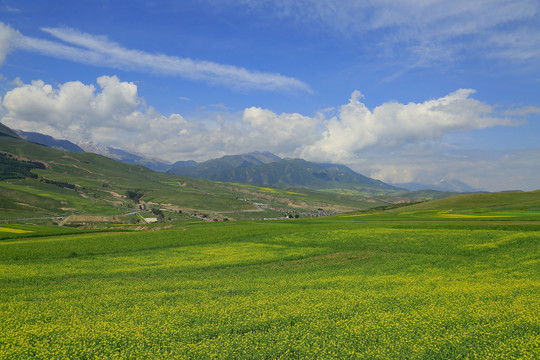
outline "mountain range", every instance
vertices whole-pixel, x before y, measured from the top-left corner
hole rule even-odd
[[[82,148],[75,144],[67,140],[58,140],[51,136],[39,133],[33,132],[27,132],[20,130],[14,130],[21,138],[26,140],[32,142],[43,145],[53,148],[57,149],[61,149],[72,152],[78,153],[85,152]]]
[[[240,183],[220,182],[151,171],[144,166],[127,164],[91,152],[68,152],[25,140],[10,129],[0,124],[0,221],[19,221],[44,224],[87,224],[112,221],[126,224],[144,221],[157,213],[172,221],[207,221],[276,219],[296,215],[304,217],[318,216],[424,200],[452,194],[412,193],[406,191],[352,192],[339,193],[331,191],[322,191],[305,188],[282,188]],[[248,154],[237,157],[227,157],[229,161],[240,158],[279,160],[270,154]],[[177,164],[193,166],[193,162]]]
[[[190,177],[228,182],[249,183],[272,186],[287,187],[303,187],[315,189],[353,189],[368,188],[386,190],[403,190],[416,191],[426,189],[449,192],[476,192],[481,191],[455,179],[444,179],[432,184],[410,183],[401,183],[387,184],[381,181],[372,179],[356,172],[344,165],[335,164],[315,163],[300,159],[283,159],[269,152],[254,152],[237,155],[229,155],[199,163],[192,160],[171,163],[160,159],[132,153],[119,149],[100,145],[93,142],[81,142],[76,144],[66,140],[60,140],[40,133],[9,129],[2,125],[6,129],[26,140],[53,148],[74,152],[89,152],[99,154],[124,163],[136,165],[142,165],[153,171],[163,172]]]
[[[254,152],[245,154],[225,156],[221,158],[210,160],[190,166],[174,166],[167,172],[178,175],[227,182],[248,183],[268,186],[285,187],[303,187],[313,189],[345,189],[367,190],[403,190],[378,180],[375,180],[355,172],[345,165],[318,163],[309,162],[302,159],[283,159],[269,152]]]

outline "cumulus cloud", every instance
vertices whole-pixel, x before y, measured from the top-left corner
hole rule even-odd
[[[144,109],[137,94],[137,86],[129,82],[122,82],[115,76],[103,76],[97,79],[98,89],[92,84],[87,85],[77,81],[67,82],[56,88],[39,80],[18,87],[6,93],[3,100],[3,105],[7,112],[2,121],[5,125],[18,129],[41,132],[60,138],[65,138],[75,141],[94,141],[115,146],[126,145],[126,139],[133,140],[143,138],[150,125],[164,120],[164,116],[159,114],[151,108]],[[170,123],[176,123],[176,115],[171,117]]]
[[[214,115],[204,119],[187,120],[179,114],[164,115],[146,105],[144,99],[138,96],[138,88],[134,83],[121,81],[115,76],[102,76],[97,79],[97,84],[84,84],[78,81],[67,82],[56,87],[38,80],[28,84],[24,84],[6,93],[2,103],[7,112],[1,122],[12,128],[43,133],[77,142],[87,141],[163,158],[172,161],[185,158],[204,160],[210,157],[260,149],[283,153],[293,151],[303,139],[316,137],[319,119],[295,114],[276,114],[269,110],[252,107],[238,113],[230,113],[225,117]]]
[[[250,133],[250,137],[262,140],[266,143],[268,147],[279,150],[280,153],[292,153],[300,144],[307,143],[311,143],[319,137],[319,127],[321,119],[301,115],[297,113],[283,113],[279,115],[269,110],[256,107],[244,109],[242,121],[249,125]]]
[[[121,81],[117,76],[100,76],[94,85],[75,81],[53,86],[40,80],[18,86],[5,94],[2,103],[5,113],[1,123],[15,129],[39,132],[59,138],[79,142],[89,141],[171,161],[192,159],[200,161],[225,155],[256,151],[270,151],[283,156],[300,156],[310,160],[344,163],[369,176],[392,182],[416,181],[433,182],[436,178],[425,178],[426,174],[441,178],[450,177],[449,168],[459,174],[458,178],[474,186],[497,191],[496,184],[478,186],[479,179],[487,179],[481,172],[497,178],[497,170],[509,180],[499,184],[507,188],[516,188],[519,183],[532,187],[538,171],[517,171],[514,175],[507,169],[515,169],[516,164],[527,162],[524,168],[538,168],[530,162],[538,160],[538,152],[532,152],[532,156],[520,160],[518,153],[504,154],[494,158],[476,152],[472,155],[444,147],[439,140],[447,133],[518,124],[513,119],[496,116],[492,106],[472,98],[474,90],[462,89],[443,97],[419,103],[402,104],[395,102],[385,103],[371,110],[362,102],[362,94],[357,91],[353,92],[348,102],[339,108],[335,117],[327,118],[323,111],[313,117],[295,113],[278,113],[259,107],[250,107],[238,112],[227,110],[209,112],[198,118],[185,118],[179,114],[164,115],[150,106],[139,96],[136,83]],[[539,111],[534,106],[511,110],[514,114],[525,115]]]
[[[298,79],[275,73],[268,73],[250,70],[238,66],[220,64],[208,61],[202,61],[161,54],[154,54],[139,50],[127,49],[103,36],[98,36],[67,28],[43,28],[42,30],[65,43],[26,36],[0,22],[0,60],[4,59],[6,51],[4,44],[11,43],[13,48],[34,52],[53,57],[65,59],[93,66],[106,66],[117,69],[142,71],[182,77],[193,80],[200,80],[239,89],[255,89],[273,91],[287,90],[312,92],[310,87]]]
[[[462,89],[443,97],[421,103],[402,104],[395,102],[389,102],[377,107],[371,112],[360,100],[362,96],[359,91],[353,92],[348,104],[342,106],[337,116],[326,121],[325,128],[320,139],[312,144],[303,146],[301,153],[304,157],[326,160],[349,161],[357,156],[359,152],[368,147],[393,148],[409,143],[416,143],[429,139],[439,139],[445,134],[451,132],[485,128],[495,126],[508,126],[517,124],[513,119],[492,116],[493,107],[470,97],[476,91],[469,89]]]
[[[225,117],[215,114],[203,120],[187,120],[178,114],[164,116],[151,107],[146,106],[144,100],[138,96],[138,89],[134,83],[121,81],[115,76],[102,76],[97,79],[97,84],[84,84],[78,81],[67,82],[56,87],[39,80],[17,87],[4,95],[3,105],[7,112],[1,121],[8,126],[27,131],[44,132],[53,136],[78,141],[89,140],[130,150],[150,151],[155,155],[170,157],[195,151],[200,155],[218,154],[257,150],[267,150],[288,155],[298,155],[310,159],[330,161],[350,161],[358,157],[360,152],[369,147],[393,149],[408,144],[433,139],[440,139],[445,133],[499,126],[516,125],[515,120],[493,116],[493,107],[472,98],[474,90],[462,89],[443,97],[419,103],[402,104],[395,102],[388,102],[370,110],[361,100],[362,94],[354,91],[348,103],[340,107],[337,116],[327,119],[322,111],[314,117],[293,113],[277,114],[270,110],[257,107],[247,108],[238,113],[225,113]]]

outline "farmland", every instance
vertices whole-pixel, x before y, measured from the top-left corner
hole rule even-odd
[[[0,229],[0,318],[4,335],[0,339],[0,358],[12,359],[25,358],[51,359],[70,358],[173,358],[259,359],[268,358],[389,359],[510,358],[534,359],[540,357],[540,271],[540,216],[532,208],[507,210],[505,219],[484,212],[476,217],[447,217],[425,207],[399,210],[394,213],[355,213],[316,219],[264,222],[182,223],[181,227],[158,231],[103,232],[42,226],[4,225]]]

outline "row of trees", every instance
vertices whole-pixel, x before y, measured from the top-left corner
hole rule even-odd
[[[8,154],[4,153],[0,153],[0,180],[29,177],[32,178],[37,178],[37,175],[31,172],[32,169],[45,169],[45,165],[39,162],[19,160]]]
[[[138,189],[133,190],[129,189],[131,190],[127,190],[126,193],[127,198],[133,201],[138,204],[144,193],[142,190]]]

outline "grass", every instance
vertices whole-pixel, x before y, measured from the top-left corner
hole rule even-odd
[[[400,221],[400,215],[370,214],[363,216],[268,222],[187,223],[180,228],[156,232],[92,233],[53,234],[52,227],[34,227],[33,238],[24,233],[0,233],[11,237],[0,241],[0,318],[4,332],[0,340],[0,358],[96,358],[337,359],[441,359],[458,358],[481,359],[537,359],[540,355],[540,300],[537,295],[540,288],[540,238],[538,225],[523,226],[510,221],[502,225],[494,225],[474,219],[467,222],[456,220]],[[28,231],[33,227],[3,226]]]
[[[488,211],[506,210],[519,211],[531,210],[537,213],[540,209],[540,190],[528,192],[494,193],[468,194],[454,196],[410,206],[407,208],[414,211],[440,209],[451,210]],[[405,208],[394,210],[401,211]]]

